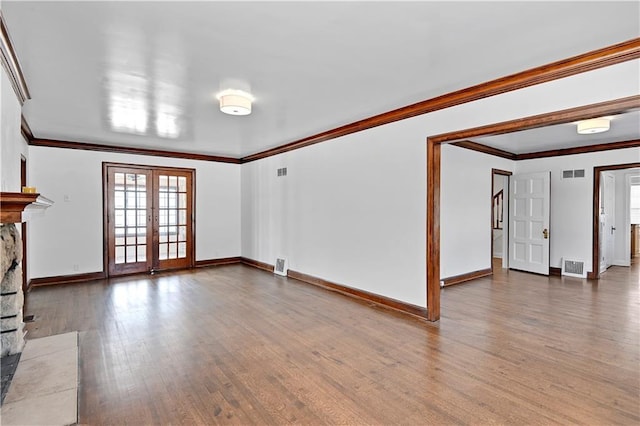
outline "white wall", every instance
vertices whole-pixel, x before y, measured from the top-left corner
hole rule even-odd
[[[551,171],[550,266],[555,267],[561,267],[561,258],[565,257],[584,261],[587,271],[592,271],[592,233],[593,167],[620,164],[640,161],[640,147],[617,150],[560,157],[545,158],[520,161],[516,163],[516,173],[524,173],[542,171]],[[569,169],[585,169],[585,178],[562,179],[562,170]]]
[[[102,173],[102,162],[109,162],[191,168],[196,169],[196,260],[240,256],[240,165],[122,154],[30,146],[30,185],[36,186],[41,193],[55,202],[44,214],[31,222],[29,230],[29,261],[31,278],[95,272],[103,270]],[[64,202],[66,195],[70,201]]]
[[[21,192],[20,177],[20,173],[21,155],[28,159],[28,147],[21,134],[21,106],[11,84],[4,68],[0,67],[1,71],[0,88],[0,159],[1,190],[4,192]]]
[[[426,218],[426,141],[427,136],[638,94],[639,61],[632,61],[385,125],[298,150],[242,165],[242,255],[271,264],[278,255],[288,256],[291,269],[421,306],[426,306],[425,226]],[[506,160],[452,147],[443,147],[441,238],[441,276],[445,277],[490,267],[490,221],[491,167],[506,169],[512,168]],[[289,167],[289,176],[279,181],[275,174],[278,167]]]
[[[511,171],[515,168],[513,161],[445,144],[442,148],[441,198],[441,277],[445,278],[479,270],[490,268],[492,260],[491,244],[492,234],[491,224],[492,168]]]

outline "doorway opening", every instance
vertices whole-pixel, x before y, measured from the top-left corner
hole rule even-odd
[[[427,206],[426,239],[426,270],[427,319],[431,321],[437,321],[440,317],[440,286],[441,282],[440,269],[440,202],[441,180],[441,148],[442,144],[466,141],[472,138],[484,136],[499,135],[525,130],[572,122],[588,118],[617,114],[638,109],[639,96],[631,96],[595,104],[542,114],[489,125],[431,136],[427,138]],[[597,249],[598,223],[598,203],[599,173],[594,173],[594,201],[593,264],[598,265]],[[573,149],[566,149],[554,155],[568,155],[577,152]],[[527,154],[512,157],[517,160],[530,158]],[[632,143],[635,147],[637,141],[627,141],[623,146],[628,148]],[[591,273],[588,278],[598,278],[597,268],[591,268],[596,270],[595,274]],[[607,144],[602,144],[599,150],[611,149]],[[627,165],[619,168],[638,167]],[[505,151],[497,150],[502,155]],[[623,147],[617,143],[616,148]],[[497,151],[491,150],[492,154]]]
[[[610,266],[630,266],[637,246],[638,225],[633,222],[640,222],[640,217],[636,217],[636,212],[640,210],[640,205],[637,210],[632,207],[639,203],[633,196],[638,190],[634,189],[635,180],[640,186],[640,163],[630,163],[607,166],[594,167],[593,234],[593,271],[588,278],[598,279]]]
[[[509,231],[509,222],[508,218],[509,212],[509,182],[512,172],[498,169],[492,169],[492,205],[491,216],[492,220],[491,229],[492,234],[491,247],[491,254],[492,258],[491,267],[493,273],[495,268],[506,269],[509,267],[509,243],[508,239]]]
[[[195,170],[187,169],[103,163],[104,232],[105,240],[105,269],[110,276],[194,267],[194,251],[195,229],[194,222],[195,208],[194,204]]]

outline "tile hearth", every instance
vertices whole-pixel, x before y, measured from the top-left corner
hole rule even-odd
[[[1,420],[3,425],[21,425],[25,424],[34,425],[68,425],[77,423],[78,360],[78,332],[71,332],[27,341],[1,410]]]

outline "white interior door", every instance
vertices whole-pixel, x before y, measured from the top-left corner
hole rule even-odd
[[[601,250],[600,269],[601,273],[611,266],[613,261],[615,246],[615,176],[611,173],[602,172],[601,179],[602,184],[601,188],[600,235]]]
[[[511,176],[509,208],[509,268],[541,274],[549,275],[549,240],[550,204],[550,172],[530,173]]]

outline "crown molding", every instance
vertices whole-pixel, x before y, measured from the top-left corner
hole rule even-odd
[[[580,154],[597,152],[629,148],[640,147],[640,139],[633,140],[622,141],[585,146],[536,152],[529,153],[517,154],[515,159],[518,161],[522,160],[542,158],[562,156]]]
[[[35,139],[30,127],[24,116],[25,115],[21,115],[21,132],[23,136],[27,142],[30,142]]]
[[[640,58],[640,38],[635,38],[630,40],[583,54],[534,68],[440,96],[377,115],[308,137],[267,150],[243,157],[241,161],[245,163],[276,155],[364,130],[405,119],[485,98],[597,69]]]
[[[240,160],[236,158],[190,153],[130,147],[126,147],[92,143],[63,141],[59,140],[43,139],[34,138],[28,141],[30,146],[85,150],[140,155],[176,158],[204,161],[227,163],[236,164],[240,164]]]
[[[557,111],[537,115],[469,129],[441,134],[430,137],[431,140],[436,143],[446,143],[459,142],[467,139],[476,137],[497,135],[549,126],[552,125],[569,123],[574,121],[591,118],[622,113],[640,109],[640,95],[633,96]]]
[[[25,101],[31,98],[22,69],[17,56],[2,14],[0,10],[0,57],[3,68],[5,69],[7,73],[12,86],[21,105],[23,105]]]
[[[470,141],[465,141],[450,143],[452,145],[479,152],[515,161],[571,155],[581,154],[605,151],[629,148],[640,147],[640,138],[633,140],[621,141],[584,146],[543,151],[527,153],[517,154],[498,149],[482,144]]]
[[[455,142],[450,145],[452,145],[483,153],[507,159],[512,160],[516,160],[517,155],[513,153],[500,149],[491,147],[486,145],[468,140],[463,140],[465,141]]]

